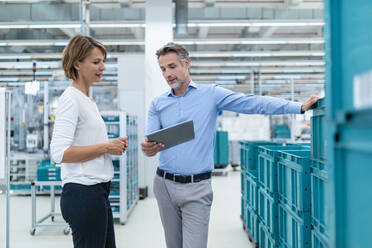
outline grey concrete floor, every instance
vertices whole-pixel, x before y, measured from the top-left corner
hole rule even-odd
[[[242,224],[240,217],[240,171],[229,171],[228,176],[214,176],[212,180],[214,192],[214,201],[212,207],[209,234],[208,248],[248,248],[253,247],[249,242],[247,234],[243,231]],[[63,235],[63,228],[59,227],[45,228],[38,228],[34,237],[29,232],[31,224],[31,200],[30,196],[11,196],[10,227],[10,248],[64,248],[73,247],[71,234],[67,235]],[[118,248],[165,248],[164,234],[162,228],[155,198],[149,198],[138,203],[130,216],[126,225],[115,224],[116,242]],[[0,247],[5,247],[5,196],[0,194]],[[50,208],[50,201],[48,196],[37,196],[37,213],[39,218],[49,212]],[[59,210],[59,197],[56,204]],[[60,218],[55,221],[63,221]]]

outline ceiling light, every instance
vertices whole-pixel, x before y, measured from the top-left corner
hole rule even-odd
[[[9,41],[8,46],[52,46],[53,44],[53,42],[42,42],[38,41],[32,42],[24,42],[20,41],[22,42],[10,42]]]
[[[55,42],[53,43],[55,47],[56,46],[65,46],[69,43],[66,41],[63,41],[59,42]]]
[[[275,44],[273,45],[279,44],[277,45],[282,44],[288,44],[288,41],[284,40],[261,40],[258,39],[254,40],[244,40],[239,43],[242,44],[263,44],[261,45],[266,44]]]
[[[146,43],[143,41],[125,41],[120,40],[116,41],[102,41],[102,44],[107,45],[143,45]]]
[[[130,28],[145,27],[145,24],[135,23],[90,23],[89,26],[91,28]]]
[[[27,25],[14,25],[4,24],[0,24],[0,29],[25,29],[29,26]]]
[[[274,26],[278,27],[283,26],[283,27],[304,26],[324,26],[324,21],[320,20],[258,20],[240,21],[238,22],[234,21],[230,21],[220,22],[220,20],[206,22],[203,20],[199,20],[197,21],[191,21],[188,23],[188,27],[253,27],[267,27]]]
[[[210,40],[212,39],[192,40],[175,40],[175,42],[184,45],[235,45],[239,44],[260,45],[270,45],[293,44],[322,44],[324,43],[324,39],[319,38],[309,39],[291,39],[288,38],[284,39],[232,39],[228,40],[224,39],[218,39]]]
[[[5,82],[15,82],[19,81],[19,78],[10,77],[12,78],[8,77],[0,77],[0,81]]]
[[[81,24],[72,24],[60,23],[58,24],[31,24],[27,25],[27,28],[36,29],[40,29],[44,28],[46,29],[65,28],[80,28],[81,26]]]
[[[215,81],[215,84],[220,85],[235,85],[236,83],[236,81],[234,80],[219,80]]]
[[[30,55],[0,55],[0,59],[4,60],[19,59],[30,59],[33,57]]]

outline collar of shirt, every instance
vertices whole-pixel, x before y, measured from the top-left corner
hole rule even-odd
[[[185,93],[185,95],[189,92],[191,88],[196,88],[194,89],[198,88],[197,84],[195,83],[191,80]],[[173,97],[177,97],[175,94],[174,96],[173,89],[170,89],[168,93],[168,96],[171,97],[171,96]]]

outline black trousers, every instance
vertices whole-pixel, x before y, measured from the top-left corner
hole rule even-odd
[[[74,183],[68,183],[64,185],[60,202],[62,215],[65,220],[70,226],[72,232],[74,248],[116,248],[112,212],[108,198],[110,191],[110,182],[88,186]]]

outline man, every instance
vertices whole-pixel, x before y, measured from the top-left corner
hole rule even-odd
[[[152,156],[160,152],[159,163],[154,182],[154,193],[158,203],[161,218],[165,234],[167,248],[207,248],[208,227],[213,194],[211,183],[211,172],[214,168],[214,145],[217,115],[219,110],[226,110],[249,114],[283,114],[290,113],[299,114],[306,111],[317,101],[317,97],[313,96],[303,104],[288,101],[277,98],[241,94],[213,85],[199,85],[191,80],[189,71],[190,65],[189,54],[183,46],[173,43],[168,43],[156,53],[161,70],[171,89],[167,92],[157,97],[152,101],[148,115],[147,134],[187,120],[194,120],[195,138],[192,140],[165,150],[160,151],[164,145],[150,142],[146,138],[142,143],[142,149],[146,155]]]

